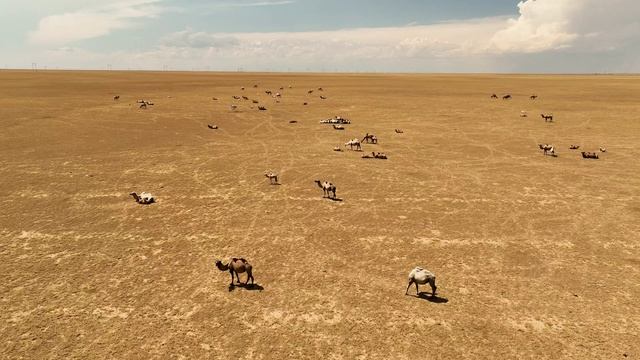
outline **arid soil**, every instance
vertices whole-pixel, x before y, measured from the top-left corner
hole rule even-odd
[[[548,358],[613,359],[640,357],[640,76],[356,75],[0,71],[0,358],[15,359],[75,358],[348,359],[543,359]],[[214,260],[245,256],[253,265],[257,287],[229,289],[229,274],[215,269]],[[432,298],[428,285],[405,296],[408,272],[419,265],[437,274],[438,294]],[[342,144],[368,132],[378,136],[379,145],[364,144],[363,152],[351,151]],[[341,132],[318,122],[337,114],[353,121]],[[329,181],[337,186],[338,201],[327,200],[313,180]],[[150,191],[158,203],[139,206],[128,193]],[[558,157],[543,156],[539,143],[554,144]],[[278,172],[281,185],[269,185],[266,170]],[[235,95],[257,100],[269,110],[260,112],[251,101],[231,99]],[[388,160],[360,158],[371,151],[387,153]],[[599,160],[583,159],[579,150],[599,152]],[[280,104],[263,92],[268,89],[282,93]],[[513,100],[490,99],[491,94],[513,94]],[[138,109],[138,98],[154,102],[145,110]],[[545,123],[539,114],[553,113],[555,122]]]

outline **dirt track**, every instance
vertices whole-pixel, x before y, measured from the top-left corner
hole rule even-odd
[[[519,76],[319,75],[80,72],[1,72],[0,77],[0,266],[1,273],[0,352],[6,358],[391,358],[594,358],[611,359],[640,357],[640,220],[640,126],[640,77]],[[214,268],[214,259],[240,255],[253,262],[255,279],[264,290],[228,289],[229,275]],[[438,274],[438,298],[433,301],[404,295],[408,272],[419,264]],[[331,149],[367,132],[378,136],[379,145],[364,145],[364,152],[383,151],[389,160],[361,160],[362,153]],[[323,199],[315,179],[334,182],[340,202]],[[354,121],[343,132],[318,122],[338,114]],[[141,207],[127,193],[149,190],[159,203]],[[585,151],[609,150],[597,160],[585,160],[568,145],[579,144]],[[266,105],[268,112],[249,108],[251,102],[233,100],[231,95],[245,95]],[[559,157],[542,156],[537,143],[555,144]],[[282,186],[270,186],[264,170],[279,172]],[[264,94],[266,88],[284,93],[280,104]],[[136,99],[154,100],[148,110],[137,110]],[[493,93],[514,95],[511,101],[489,99]],[[555,123],[544,123],[539,113],[554,113]],[[520,110],[528,110],[529,118],[519,118]],[[321,85],[325,91],[306,94]]]

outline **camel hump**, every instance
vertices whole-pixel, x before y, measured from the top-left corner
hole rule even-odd
[[[243,263],[247,263],[247,260],[243,258],[232,258],[232,260],[231,258],[232,262],[236,262],[239,261]]]

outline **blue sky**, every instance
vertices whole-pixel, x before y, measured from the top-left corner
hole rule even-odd
[[[115,69],[161,69],[165,66],[178,70],[207,69],[216,70],[339,71],[459,72],[640,72],[638,33],[640,6],[635,0],[527,0],[522,2],[511,0],[367,0],[194,0],[115,0],[108,2],[96,0],[0,0],[0,67],[29,68],[32,62],[51,68],[103,69],[109,64]]]

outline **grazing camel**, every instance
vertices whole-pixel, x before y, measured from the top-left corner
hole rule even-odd
[[[395,132],[400,134],[403,133],[403,130],[399,129],[395,129]]]
[[[322,182],[319,180],[315,180],[314,182],[321,188],[323,189],[323,197],[327,197],[331,199],[336,199],[336,186],[331,183],[324,181],[326,182]]]
[[[597,153],[593,152],[583,152],[585,151],[581,152],[583,158],[590,159],[599,159],[599,157]]]
[[[150,193],[144,192],[138,195],[136,192],[129,193],[135,200],[138,204],[148,205],[153,203],[155,202],[155,198]]]
[[[504,100],[508,100],[512,99],[512,96],[509,94],[505,95],[501,98]]]
[[[496,94],[492,94],[491,97],[491,99],[498,99],[498,96]]]
[[[231,275],[231,282],[229,286],[234,286],[234,273],[239,284],[241,284],[239,274],[246,272],[247,274],[246,286],[249,282],[250,279],[252,284],[254,284],[254,278],[252,274],[252,265],[248,261],[243,258],[231,258],[228,264],[223,264],[220,260],[216,260],[215,264],[217,268],[221,271],[229,271]]]
[[[532,100],[534,100],[538,98],[538,96],[536,95],[531,95],[530,98]]]
[[[258,106],[258,110],[262,111],[266,111],[267,109],[266,107],[262,106]]]
[[[418,284],[425,284],[429,283],[432,290],[432,297],[436,297],[436,291],[437,287],[435,274],[427,270],[420,267],[415,267],[409,274],[408,279],[409,283],[405,292],[405,295],[407,295],[408,291],[412,284],[415,284],[416,288],[416,295],[419,295],[419,291]]]
[[[270,184],[275,185],[279,184],[278,183],[278,176],[277,174],[270,171],[266,171],[268,172],[265,172],[265,177],[269,178],[270,182]]]
[[[378,142],[378,140],[376,136],[372,134],[367,133],[363,139],[362,142],[370,143],[375,144],[379,143]]]
[[[550,154],[555,157],[556,155],[554,146],[547,144],[539,144],[539,148],[544,151],[544,155],[546,155]]]
[[[209,129],[218,129],[218,126],[217,125],[213,125],[209,124],[207,125]]]
[[[580,148],[580,146],[578,145],[570,145],[569,149],[574,150],[576,150]]]
[[[357,151],[361,151],[362,149],[359,139],[355,138],[353,139],[352,139],[343,145],[348,146],[349,146],[351,150],[353,150],[355,146],[356,150]]]
[[[541,114],[541,116],[545,121],[546,122],[553,122],[553,115],[549,115]]]
[[[121,96],[117,95],[113,97],[114,102],[115,101],[120,99],[120,97]]]

